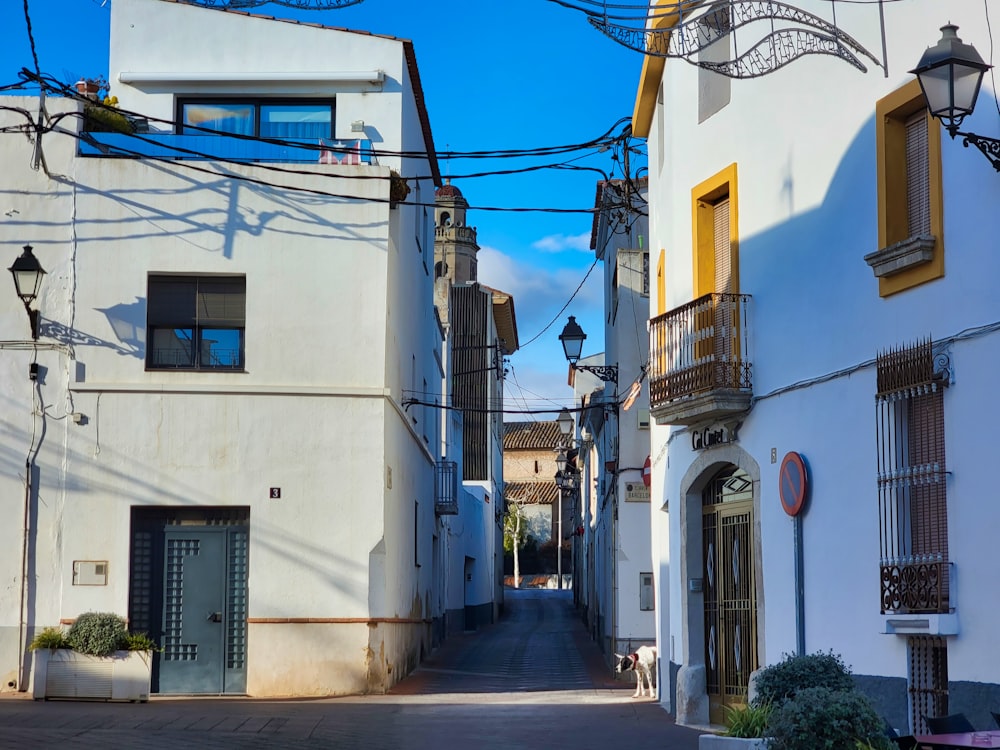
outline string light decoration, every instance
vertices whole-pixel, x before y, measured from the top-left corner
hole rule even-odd
[[[243,10],[271,3],[298,9],[311,10],[327,10],[351,6],[363,2],[363,0],[182,0],[189,4],[227,10]]]
[[[572,2],[549,0],[560,5],[584,12],[594,27],[623,46],[649,56],[682,59],[689,63],[735,79],[756,78],[773,72],[801,57],[811,54],[831,55],[844,61],[863,72],[868,70],[861,58],[866,58],[880,68],[884,65],[862,45],[832,22],[789,4],[772,0],[731,0],[721,3],[705,3],[689,0],[652,6],[615,5],[587,0]],[[767,26],[770,30],[751,45],[740,51],[735,32],[739,29],[756,29]],[[710,48],[715,52],[731,38],[734,52],[731,60],[719,60],[717,54],[701,55]]]

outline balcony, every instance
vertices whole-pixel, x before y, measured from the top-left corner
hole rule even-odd
[[[185,160],[214,160],[247,163],[311,163],[349,165],[372,164],[373,158],[371,140],[283,139],[281,143],[264,142],[256,139],[222,135],[153,133],[89,132],[81,134],[80,156]]]
[[[659,424],[689,425],[734,416],[746,412],[750,407],[752,395],[751,364],[749,360],[748,294],[710,293],[651,320],[650,361],[650,398],[651,414]]]
[[[455,515],[459,514],[458,499],[458,472],[457,461],[438,461],[436,465],[435,500],[435,509],[436,515]]]
[[[951,612],[950,581],[952,577],[952,564],[939,554],[933,555],[915,555],[894,560],[885,560],[880,565],[881,595],[881,610],[883,614],[945,614]]]

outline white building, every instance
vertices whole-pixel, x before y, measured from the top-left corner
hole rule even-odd
[[[503,566],[504,464],[503,389],[506,357],[519,348],[513,296],[478,283],[478,245],[476,228],[468,225],[466,213],[469,205],[459,189],[449,182],[435,191],[434,296],[445,333],[443,349],[447,364],[444,392],[451,396],[444,404],[445,434],[449,447],[442,453],[457,456],[456,465],[463,487],[463,501],[457,518],[442,522],[448,541],[448,599],[445,632],[472,630],[497,620],[503,605]]]
[[[610,661],[615,653],[633,653],[638,646],[656,642],[652,554],[649,530],[649,490],[643,482],[643,466],[649,454],[649,419],[647,391],[644,374],[648,356],[647,324],[649,313],[648,223],[645,213],[645,179],[629,183],[619,180],[599,183],[591,247],[603,265],[605,354],[581,359],[573,370],[575,396],[582,410],[579,417],[582,438],[581,483],[584,538],[578,541],[581,581],[576,590],[577,602],[583,606],[593,635]]]
[[[433,189],[441,183],[412,44],[403,40],[157,0],[116,0],[111,8],[110,82],[122,110],[147,117],[148,133],[81,133],[83,102],[49,95],[45,104],[52,126],[37,145],[8,128],[0,139],[6,217],[0,235],[10,261],[28,243],[47,273],[39,300],[40,336],[33,342],[21,303],[10,290],[0,296],[1,494],[6,522],[0,530],[0,568],[9,585],[0,589],[0,673],[3,689],[26,689],[31,657],[24,649],[36,631],[93,610],[119,612],[163,645],[154,667],[154,690],[162,693],[335,694],[384,690],[409,672],[429,649],[447,607],[440,521],[435,486],[442,442],[440,411],[405,400],[416,392],[443,403],[442,329],[433,306]],[[390,191],[390,169],[409,178],[410,197]],[[4,104],[37,113],[38,98],[10,98]],[[4,128],[27,123],[16,110],[3,110]]]
[[[1000,654],[995,647],[996,565],[993,539],[1000,517],[990,472],[993,377],[1000,366],[1000,308],[996,301],[999,178],[982,154],[951,139],[928,113],[911,70],[948,21],[989,60],[1000,51],[985,31],[1000,15],[978,0],[848,4],[802,0],[799,18],[729,18],[726,4],[703,4],[679,18],[666,1],[646,42],[679,57],[646,56],[632,127],[648,141],[651,262],[657,270],[651,293],[652,527],[663,687],[660,700],[685,724],[719,723],[724,705],[744,702],[751,672],[790,653],[834,650],[851,666],[859,684],[893,725],[919,731],[923,716],[963,711],[977,727],[991,726],[988,709],[1000,706]],[[991,77],[987,76],[977,109],[962,130],[1000,136]],[[809,479],[803,508],[795,513],[802,468]]]

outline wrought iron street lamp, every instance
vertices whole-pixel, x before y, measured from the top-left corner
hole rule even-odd
[[[31,308],[31,304],[38,296],[41,286],[42,278],[46,273],[37,259],[33,254],[33,248],[29,245],[24,245],[22,253],[8,270],[12,273],[17,294],[22,301],[28,314],[31,329],[32,339],[37,341],[38,335],[38,311]]]
[[[964,118],[973,112],[985,72],[991,68],[972,45],[966,44],[957,36],[958,27],[950,23],[941,28],[942,36],[935,46],[926,49],[916,68],[910,71],[917,76],[929,110],[934,117],[939,119],[952,137],[962,136],[964,146],[972,145],[982,152],[991,163],[995,170],[1000,171],[1000,140],[958,130]]]
[[[560,413],[556,421],[560,432],[563,437],[567,438],[572,434],[574,426],[574,421],[567,408],[563,408]]]
[[[576,321],[575,316],[569,316],[568,321],[559,337],[563,347],[566,358],[573,368],[593,374],[605,382],[610,382],[617,385],[618,377],[618,365],[581,365],[577,363],[581,356],[583,342],[587,336]]]

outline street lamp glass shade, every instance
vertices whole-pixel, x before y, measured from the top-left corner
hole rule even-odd
[[[936,45],[927,49],[915,69],[909,71],[917,76],[931,114],[940,119],[952,134],[960,125],[963,119],[973,111],[984,74],[991,66],[985,63],[974,47],[963,43],[957,35],[957,26],[950,24],[941,28],[942,37]]]
[[[560,475],[565,471],[567,463],[567,455],[564,450],[560,450],[556,458],[556,463],[558,471]]]
[[[573,431],[574,421],[567,408],[563,408],[558,416],[557,421],[560,433],[564,436],[569,436]]]
[[[566,359],[571,363],[576,363],[580,358],[582,351],[583,342],[586,338],[586,335],[580,326],[576,322],[575,316],[569,316],[567,323],[559,337],[563,347]]]
[[[26,305],[36,299],[40,290],[42,278],[46,273],[33,253],[31,245],[24,245],[22,254],[17,258],[9,269],[13,277],[17,294]]]

